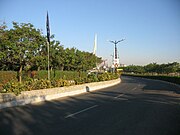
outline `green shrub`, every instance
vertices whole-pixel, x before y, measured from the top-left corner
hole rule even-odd
[[[49,72],[51,73],[51,79],[55,79],[55,80],[59,79],[70,80],[74,80],[74,78],[83,77],[83,78],[86,77],[86,72],[69,71],[62,71],[56,70],[54,74],[54,71]],[[43,79],[47,78],[47,71],[43,70],[39,71],[38,71],[36,76],[34,77],[37,79]]]
[[[52,84],[53,87],[63,87],[64,85],[63,79],[60,79],[56,80],[52,80],[51,84]]]
[[[9,82],[4,85],[3,86],[3,92],[10,93],[15,93],[13,94],[18,95],[22,92],[20,91],[25,91],[29,90],[27,86],[24,84],[17,82]]]
[[[67,80],[67,78],[71,78],[71,77],[67,76],[66,77],[67,73],[61,78],[57,79],[53,79],[50,81],[46,79],[34,79],[27,77],[26,80],[21,83],[20,83],[16,81],[10,81],[3,85],[2,89],[0,92],[9,93],[15,93],[13,94],[18,95],[22,92],[20,91],[26,91],[42,89],[57,87],[69,86],[73,85],[77,84],[76,85],[93,82],[104,81],[105,81],[118,78],[119,77],[118,74],[106,73],[93,74],[93,73],[83,77],[74,77],[70,80]],[[76,76],[75,73],[74,76]]]
[[[87,83],[94,82],[98,82],[99,80],[96,74],[89,74],[86,79],[85,82]]]
[[[34,84],[33,89],[42,89],[51,88],[51,81],[44,79],[40,79],[42,80],[36,80],[32,83]]]
[[[180,84],[180,77],[178,76],[169,76],[155,75],[148,75],[134,74],[122,74],[125,76],[130,76],[139,77],[151,79],[161,80],[173,83]]]
[[[79,77],[74,79],[76,85],[83,84],[85,83],[86,78],[83,78]]]
[[[119,75],[115,73],[105,73],[101,74],[98,74],[98,77],[99,81],[106,81],[119,78]]]
[[[8,82],[13,80],[17,81],[17,77],[16,79],[17,75],[18,74],[14,71],[0,71],[0,89],[1,91],[3,87],[2,86]]]

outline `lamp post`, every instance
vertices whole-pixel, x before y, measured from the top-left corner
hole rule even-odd
[[[109,42],[113,43],[115,47],[114,48],[114,59],[113,64],[115,68],[117,68],[119,64],[119,62],[117,52],[117,44],[120,42],[124,41],[126,39],[123,39],[116,41],[117,40],[113,41],[110,40]]]

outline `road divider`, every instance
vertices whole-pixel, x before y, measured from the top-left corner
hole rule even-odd
[[[0,93],[0,109],[6,108],[8,107],[19,106],[23,105],[36,103],[39,102],[51,100],[63,97],[76,95],[93,91],[108,87],[113,86],[120,83],[121,81],[121,79],[117,79],[113,80],[100,82],[88,83],[80,85],[71,86],[67,87],[63,87],[47,89],[36,90],[28,91],[23,91],[20,95],[16,96],[12,93]]]

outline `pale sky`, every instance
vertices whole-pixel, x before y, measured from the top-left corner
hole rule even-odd
[[[31,0],[27,1],[21,0],[0,0],[0,22],[5,21],[9,27],[12,27],[12,20],[21,23],[32,23],[37,28],[42,29],[45,36],[46,32],[45,25],[46,19],[46,14],[48,9],[50,21],[51,34],[55,34],[55,38],[61,42],[65,47],[74,47],[80,50],[93,52],[94,36],[96,32],[98,36],[98,40],[97,55],[111,61],[112,59],[110,55],[113,54],[114,46],[106,40],[118,40],[125,38],[126,40],[117,45],[121,63],[128,65],[132,64],[139,65],[144,65],[153,62],[162,63],[175,62],[180,62],[180,0]]]

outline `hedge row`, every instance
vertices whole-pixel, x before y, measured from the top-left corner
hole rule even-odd
[[[15,93],[13,94],[18,95],[22,92],[20,91],[26,91],[42,89],[57,87],[59,87],[75,85],[87,83],[94,82],[105,81],[115,79],[116,79],[120,76],[117,74],[108,73],[104,73],[102,74],[92,74],[88,75],[85,77],[77,77],[72,80],[68,80],[60,78],[58,79],[53,79],[50,81],[46,79],[34,79],[30,78],[22,83],[20,83],[16,81],[10,81],[5,84],[2,86],[2,90],[0,90],[1,93]]]
[[[141,77],[151,79],[161,80],[173,83],[178,84],[180,85],[180,76],[164,76],[160,75],[162,76],[156,75],[148,75],[134,74],[121,74],[127,76]]]
[[[83,77],[83,78],[86,77],[86,73],[85,72],[69,71],[61,71],[57,70],[54,72],[55,71],[51,71],[51,79],[59,79],[70,80],[74,80],[74,78]],[[17,80],[17,72],[13,71],[0,71],[0,90],[1,90],[3,85],[10,81],[16,82]],[[40,80],[43,79],[47,79],[47,71],[43,70],[39,71],[24,72],[23,73],[22,77],[23,81],[28,81],[30,77],[31,78]]]
[[[51,79],[60,79],[58,78],[69,80],[73,80],[74,78],[81,77],[86,77],[86,72],[69,71],[63,71],[57,70],[55,71],[51,71],[50,74],[51,72],[50,76],[51,74]],[[46,70],[43,70],[39,71],[35,71],[31,72],[31,78],[33,75],[33,78],[38,79],[42,79],[47,78],[47,74],[48,74]]]

